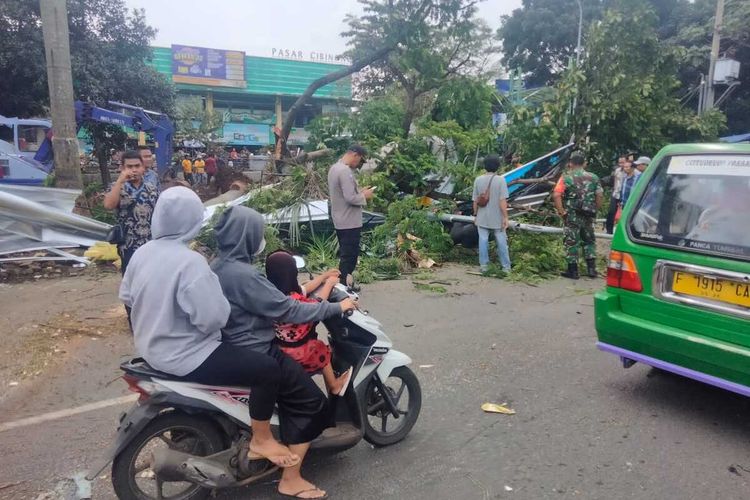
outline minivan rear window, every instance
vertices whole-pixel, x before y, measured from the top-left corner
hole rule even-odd
[[[729,257],[744,260],[750,260],[750,155],[717,155],[677,155],[663,158],[656,167],[656,173],[650,181],[629,221],[629,229],[632,238],[648,244],[674,247],[695,252]]]

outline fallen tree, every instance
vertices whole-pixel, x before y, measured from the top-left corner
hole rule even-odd
[[[276,134],[275,158],[279,160],[282,156],[289,156],[287,145],[288,138],[297,116],[303,107],[320,88],[353,74],[375,63],[386,59],[393,51],[422,46],[425,42],[425,34],[430,33],[430,27],[450,23],[461,17],[465,11],[474,9],[475,0],[360,0],[364,13],[359,16],[347,16],[349,31],[342,34],[350,39],[349,44],[352,48],[346,53],[353,62],[348,66],[330,73],[312,82],[289,110],[280,130]]]
[[[390,52],[396,48],[396,44],[383,47],[360,60],[353,63],[351,65],[328,74],[316,80],[309,85],[305,91],[295,102],[289,110],[281,131],[277,137],[276,148],[276,159],[282,158],[282,153],[287,151],[286,144],[297,115],[314,94],[318,90],[326,85],[337,81],[359,71],[365,67],[387,56]]]

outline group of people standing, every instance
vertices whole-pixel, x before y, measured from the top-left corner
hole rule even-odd
[[[603,204],[603,190],[599,177],[586,170],[586,161],[583,153],[576,151],[571,154],[564,171],[556,183],[549,183],[553,188],[553,201],[556,212],[563,220],[563,232],[567,269],[560,274],[571,279],[580,279],[579,260],[582,251],[586,267],[586,276],[593,278],[598,277],[596,262],[595,222],[597,213]],[[508,187],[504,178],[497,175],[501,159],[495,155],[489,155],[483,160],[486,173],[475,179],[473,191],[473,212],[478,235],[480,272],[487,272],[489,261],[488,243],[490,233],[494,236],[497,246],[498,258],[504,272],[508,272],[511,267],[506,231],[508,227]],[[634,159],[634,155],[624,155],[619,158],[619,162],[612,176],[614,184],[606,225],[607,231],[611,234],[622,208],[627,201],[640,175],[650,163],[650,158],[644,156]],[[512,183],[531,183],[548,182],[544,179],[516,180]]]
[[[209,185],[213,177],[215,177],[218,171],[218,165],[216,156],[213,152],[207,155],[199,154],[193,159],[187,155],[183,157],[180,163],[185,181],[192,186],[201,185]]]
[[[586,163],[583,153],[573,152],[571,156],[566,170],[560,178],[553,191],[553,200],[557,212],[564,222],[564,243],[566,251],[567,270],[560,275],[572,279],[579,279],[579,250],[583,249],[587,275],[592,278],[598,277],[596,266],[595,218],[598,211],[603,206],[603,189],[599,177],[585,169]],[[621,155],[618,160],[618,164],[612,173],[613,189],[605,225],[608,234],[612,234],[622,209],[628,200],[639,177],[650,163],[650,158],[645,156],[634,159],[634,155]]]
[[[553,187],[553,200],[556,211],[564,222],[564,240],[567,268],[561,275],[573,279],[579,279],[579,258],[582,251],[586,266],[586,274],[592,278],[598,277],[596,265],[595,221],[597,212],[603,205],[603,190],[599,177],[587,170],[584,154],[577,151],[571,154],[565,170]],[[328,178],[331,214],[340,248],[341,281],[350,285],[359,254],[362,225],[362,209],[375,193],[372,187],[359,189],[353,172],[364,162],[367,152],[363,147],[354,144],[338,162],[329,169]],[[507,273],[512,269],[507,234],[508,224],[508,185],[503,175],[497,175],[502,159],[497,155],[488,155],[483,161],[485,173],[475,178],[472,195],[474,222],[478,235],[480,273],[487,273],[490,264],[489,245],[490,235],[495,239],[498,260],[503,271]],[[636,160],[631,156],[623,155],[613,175],[614,185],[606,229],[611,233],[616,214],[627,201],[638,178],[651,161],[643,155]],[[521,163],[514,158],[514,167]],[[535,179],[528,182],[540,182],[544,179]]]
[[[605,223],[605,227],[608,234],[613,234],[615,225],[619,219],[619,214],[627,201],[633,188],[640,176],[650,163],[651,159],[646,156],[640,156],[636,159],[634,154],[623,154],[618,159],[618,163],[614,168],[610,177],[613,189],[611,195],[609,208]]]

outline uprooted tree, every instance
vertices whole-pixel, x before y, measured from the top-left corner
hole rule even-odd
[[[363,9],[363,14],[359,16],[348,15],[346,20],[350,29],[342,34],[349,39],[348,44],[350,48],[346,54],[352,63],[348,66],[315,80],[295,102],[289,110],[276,140],[276,153],[278,158],[287,151],[286,144],[297,115],[318,89],[386,59],[394,51],[407,53],[412,48],[416,49],[423,45],[437,26],[454,26],[457,21],[463,19],[467,11],[473,11],[476,0],[359,0]]]

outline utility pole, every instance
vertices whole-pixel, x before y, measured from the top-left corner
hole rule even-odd
[[[57,187],[82,190],[82,180],[79,162],[76,121],[75,119],[71,64],[66,0],[40,0],[40,5],[46,60],[52,122],[54,134],[52,140],[55,170],[55,183]]]
[[[713,34],[710,58],[709,72],[706,93],[706,97],[703,104],[705,110],[714,108],[714,101],[715,95],[714,86],[715,68],[719,53],[720,47],[721,31],[723,22],[724,4],[724,0],[717,0],[716,10]]]

